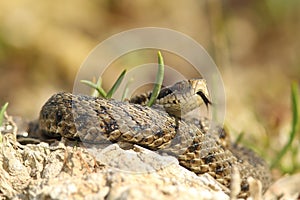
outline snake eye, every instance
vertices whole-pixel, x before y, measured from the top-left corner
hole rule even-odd
[[[162,88],[157,98],[158,99],[159,99],[163,98],[172,93],[173,93],[173,90],[167,87],[166,88]]]
[[[198,91],[197,93],[200,97],[201,95],[201,97],[207,107],[210,103],[210,106],[212,104],[210,100],[208,98],[202,91]]]

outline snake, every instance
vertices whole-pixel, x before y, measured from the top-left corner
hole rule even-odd
[[[184,118],[185,115],[203,105],[208,106],[212,104],[205,79],[192,79],[180,81],[170,86],[163,87],[159,93],[153,106],[146,106],[153,92],[144,93],[133,97],[126,101],[122,101],[89,96],[87,95],[62,92],[53,95],[43,106],[40,112],[38,127],[43,136],[53,138],[66,138],[74,140],[79,140],[83,142],[100,143],[104,141],[121,144],[138,145],[153,151],[160,153],[165,153],[174,156],[178,159],[180,165],[184,167],[198,175],[208,173],[224,186],[230,188],[232,176],[233,166],[237,167],[241,177],[241,193],[247,195],[249,191],[249,185],[246,179],[250,176],[261,181],[264,191],[270,185],[271,177],[268,167],[265,161],[249,149],[234,143],[230,142],[230,137],[228,131],[222,126],[214,123],[207,117],[198,117]]]

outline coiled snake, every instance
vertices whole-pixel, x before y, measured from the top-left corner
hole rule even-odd
[[[203,104],[207,105],[210,104],[209,96],[205,80],[201,79],[191,79],[193,80],[182,81],[173,85],[162,89],[156,101],[155,106],[151,107],[144,106],[145,102],[150,98],[151,93],[136,96],[125,102],[118,101],[113,99],[109,100],[82,95],[74,95],[70,93],[59,93],[54,95],[45,103],[40,113],[39,124],[39,128],[43,134],[49,137],[63,137],[73,139],[79,139],[84,142],[100,142],[104,140],[108,140],[112,142],[123,143],[136,144],[152,150],[165,152],[175,156],[181,165],[197,174],[208,173],[225,186],[229,187],[232,173],[232,167],[236,166],[241,174],[242,182],[241,188],[243,192],[247,192],[248,188],[248,184],[246,180],[249,176],[260,180],[263,184],[264,190],[270,184],[270,174],[263,160],[247,149],[230,143],[227,132],[223,128],[218,126],[210,127],[210,122],[207,118],[185,120],[180,117]]]

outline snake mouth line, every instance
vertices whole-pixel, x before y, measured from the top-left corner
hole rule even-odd
[[[212,105],[212,103],[206,96],[202,91],[198,91],[197,94],[198,95],[201,97],[206,106],[207,107],[209,106],[207,105]]]

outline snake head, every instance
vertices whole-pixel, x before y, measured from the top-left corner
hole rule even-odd
[[[192,79],[180,81],[171,86],[163,88],[160,92],[156,101],[156,104],[162,105],[168,113],[176,117],[180,117],[197,108],[199,108],[203,103],[207,107],[212,104],[210,98],[206,82],[204,79]]]
[[[180,117],[195,109],[200,107],[204,103],[208,110],[208,105],[212,105],[209,94],[206,81],[203,79],[192,79],[188,80],[183,80],[176,83],[170,86],[165,87],[161,89],[160,93],[159,93],[155,103],[156,105],[160,105],[164,108],[166,112],[173,116]],[[130,102],[139,104],[146,105],[146,103],[150,98],[152,92],[148,92],[148,93],[136,96],[130,99]]]

